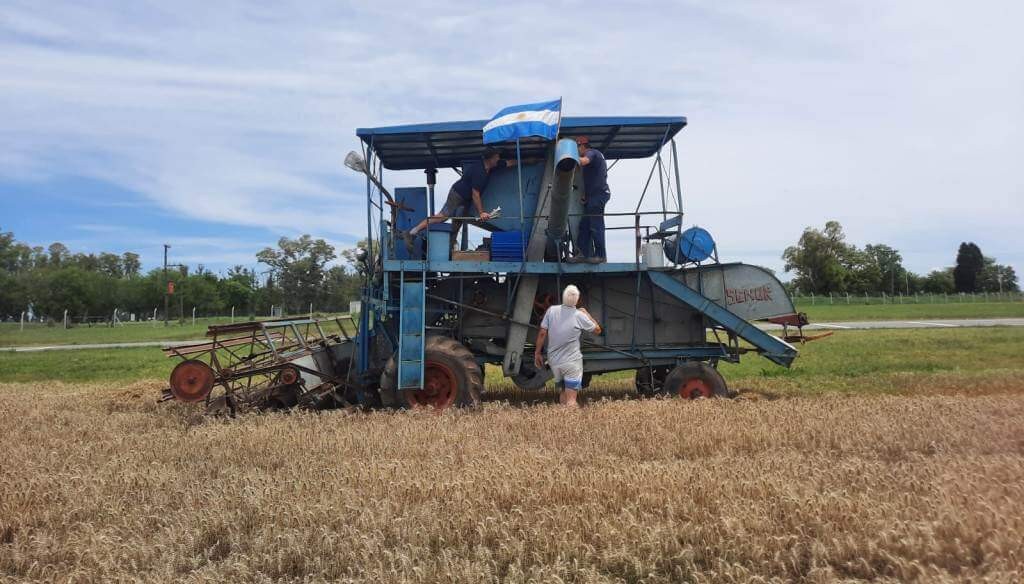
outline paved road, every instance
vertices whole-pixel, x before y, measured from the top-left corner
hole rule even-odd
[[[874,329],[924,329],[947,328],[1004,326],[1024,326],[1024,318],[995,318],[993,319],[929,319],[925,320],[857,321],[829,323],[813,323],[803,328],[807,330],[838,330],[849,329],[853,330]],[[781,325],[763,324],[758,323],[761,328],[767,330],[781,330]]]
[[[816,330],[855,330],[878,329],[927,329],[1006,326],[1024,326],[1024,318],[997,318],[995,319],[934,319],[915,321],[896,320],[888,321],[868,321],[825,323],[813,323],[805,327],[805,331]],[[63,345],[0,347],[0,352],[32,352],[85,349],[104,349],[146,347],[166,347],[200,342],[204,339],[187,341],[166,341]],[[759,327],[765,330],[782,330],[780,325],[758,323]]]
[[[181,341],[159,341],[137,342],[107,343],[63,345],[31,346],[0,347],[0,352],[33,352],[86,349],[109,349],[126,348],[149,347],[168,347],[191,344],[197,342],[203,342],[204,338],[195,340]]]

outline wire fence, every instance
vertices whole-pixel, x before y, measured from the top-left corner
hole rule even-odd
[[[361,302],[355,301],[350,303],[348,312],[331,311],[327,312],[316,311],[312,304],[306,312],[285,311],[282,306],[271,306],[269,310],[253,313],[246,309],[237,309],[233,306],[227,314],[201,313],[196,307],[186,308],[184,313],[173,312],[165,318],[159,307],[154,307],[153,311],[140,314],[117,309],[106,315],[76,315],[65,309],[62,318],[51,318],[34,315],[28,311],[23,311],[18,315],[0,318],[0,326],[6,328],[15,327],[21,330],[43,327],[69,329],[83,327],[90,328],[97,327],[152,326],[175,325],[207,326],[217,324],[230,324],[251,320],[262,320],[288,318],[302,319],[346,317],[358,314]]]
[[[941,304],[964,303],[1008,302],[1024,302],[1024,293],[1018,292],[995,292],[936,294],[932,293],[922,293],[906,295],[902,294],[891,295],[881,292],[876,295],[866,293],[862,294],[794,295],[790,297],[796,305],[851,305],[860,304],[864,305],[899,304]]]

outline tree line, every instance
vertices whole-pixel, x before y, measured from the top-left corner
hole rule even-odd
[[[174,291],[170,301],[169,318],[190,315],[193,307],[199,315],[225,315],[234,308],[237,315],[268,315],[272,306],[283,307],[284,313],[299,314],[308,311],[311,303],[317,312],[345,312],[350,301],[358,299],[362,278],[354,268],[353,250],[342,250],[341,256],[348,263],[329,266],[338,256],[334,247],[322,240],[305,235],[295,239],[281,238],[275,248],[268,247],[256,253],[256,260],[268,268],[260,272],[241,266],[234,266],[222,274],[213,273],[203,266],[175,266],[168,269],[166,280],[162,266],[143,273],[139,255],[129,251],[122,253],[74,253],[59,241],[44,248],[17,241],[13,233],[0,231],[0,320],[18,319],[23,311],[52,320],[61,320],[65,309],[75,321],[91,318],[111,318],[115,310],[124,315],[135,313],[139,318],[152,316],[155,308],[162,319],[167,279],[173,283]]]
[[[823,230],[807,227],[796,244],[786,248],[782,256],[785,263],[785,271],[795,273],[789,287],[802,294],[878,294],[883,292],[890,295],[927,293],[936,294],[993,292],[1019,292],[1018,278],[1012,267],[998,264],[995,258],[985,256],[974,242],[965,242],[960,245],[951,267],[935,270],[921,276],[904,268],[899,251],[885,244],[868,244],[862,249],[845,241],[845,235],[839,222],[829,220]]]

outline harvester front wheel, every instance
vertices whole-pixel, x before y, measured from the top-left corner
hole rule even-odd
[[[703,362],[686,362],[672,369],[665,378],[662,390],[666,395],[688,399],[719,397],[728,397],[728,391],[725,380],[715,368]]]
[[[467,407],[479,405],[483,388],[483,373],[470,350],[456,340],[447,337],[433,336],[426,339],[423,388],[397,391],[397,363],[395,354],[390,358],[382,375],[380,393],[383,405],[393,407],[403,405],[412,408],[430,408],[442,410],[452,406]]]

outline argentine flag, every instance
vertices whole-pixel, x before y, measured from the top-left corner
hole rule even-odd
[[[509,141],[528,136],[539,136],[549,140],[555,139],[557,135],[559,126],[561,109],[561,98],[553,101],[513,106],[507,107],[498,112],[483,128],[483,143],[488,144]]]

